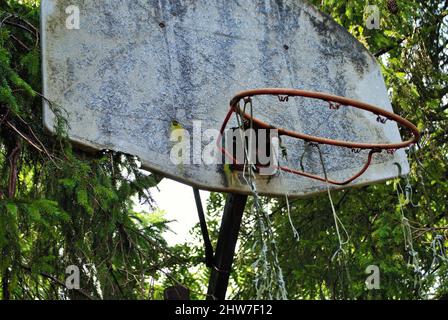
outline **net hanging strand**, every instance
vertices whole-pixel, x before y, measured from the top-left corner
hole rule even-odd
[[[350,236],[344,225],[340,219],[336,211],[332,197],[326,168],[322,152],[318,144],[313,144],[317,149],[319,154],[319,158],[321,163],[326,183],[326,187],[329,200],[331,207],[336,230],[339,243],[339,246],[331,258],[331,262],[332,261],[341,254],[345,256],[346,253],[343,247],[348,244],[350,240]],[[349,270],[344,259],[343,266],[346,273],[348,283],[350,288],[351,278]],[[339,226],[345,234],[346,237],[343,241]]]
[[[250,139],[252,139],[253,129],[253,111],[252,100],[253,99],[249,98],[245,101],[243,110],[241,113],[241,108],[238,108],[240,111],[237,117],[238,124],[240,128],[244,122],[244,113],[245,115],[247,105],[249,105],[250,111]],[[298,241],[300,240],[300,236],[298,232],[293,223],[290,210],[289,195],[286,191],[285,197],[287,208],[287,213],[289,222],[291,227],[293,231],[293,237]],[[249,184],[245,177],[245,174],[244,174],[246,166],[247,157],[246,156],[243,172],[243,176],[248,184]],[[273,153],[277,161],[280,165],[280,160],[275,151]],[[284,174],[282,170],[279,170],[281,178],[284,179]],[[251,178],[256,176],[252,171],[250,174]],[[252,186],[253,181],[250,181],[250,185]],[[245,153],[247,153],[247,149],[245,146]],[[241,135],[241,139],[243,139],[242,134]],[[251,142],[248,143],[251,145]]]
[[[411,250],[410,255],[414,257],[415,253],[413,246],[412,237],[412,230],[410,225],[409,220],[405,215],[404,210],[403,208],[405,204],[402,203],[401,199],[401,195],[404,195],[406,199],[405,202],[406,204],[409,201],[407,197],[408,195],[403,190],[401,184],[399,180],[397,180],[397,190],[396,188],[397,195],[399,202],[399,207],[401,215],[402,224],[405,244],[405,249],[406,251]]]
[[[407,203],[409,203],[415,208],[420,207],[419,203],[418,205],[414,204],[413,199],[413,189],[409,179],[409,175],[407,176],[406,177],[406,182],[405,191]]]
[[[432,270],[439,259],[443,262],[448,262],[448,258],[446,254],[443,242],[445,238],[444,239],[444,235],[436,234],[434,238],[431,242],[431,250],[433,255],[433,259],[431,263],[430,270]],[[421,140],[416,144],[410,147],[409,150],[410,156],[414,158],[418,166],[425,169],[418,158],[416,148],[422,149],[430,139],[428,134],[423,134]],[[413,189],[408,174],[406,177],[405,196],[406,194],[406,203],[410,203],[414,208],[421,207],[421,204],[415,204],[413,198]],[[401,168],[399,164],[395,163],[399,168],[401,177]],[[437,247],[440,250],[437,253]],[[423,187],[425,185],[422,183]],[[416,171],[419,172],[419,170]]]
[[[267,262],[267,247],[264,238],[265,230],[265,226],[260,218],[260,209],[259,198],[257,190],[252,178],[253,178],[253,169],[249,161],[248,156],[248,152],[245,141],[245,138],[242,133],[244,130],[244,119],[241,113],[239,113],[236,115],[240,136],[240,140],[243,144],[244,152],[243,178],[250,188],[254,199],[254,202],[251,208],[251,215],[254,215],[254,211],[256,211],[255,215],[257,218],[258,227],[261,235],[261,248],[260,253],[258,258],[253,265],[254,268],[260,267],[260,262],[262,262],[261,269],[268,269]],[[257,299],[261,299],[263,292],[267,291],[269,294],[269,298],[272,298],[271,294],[267,288],[269,288],[269,284],[266,284],[259,280],[261,279],[257,277],[254,280],[257,291]],[[244,104],[244,111],[246,110],[247,104],[251,104],[251,100],[246,100]],[[257,240],[254,245],[254,248],[259,241]],[[250,146],[251,141],[249,141]]]
[[[255,282],[257,289],[257,298],[261,298],[264,291],[268,292],[269,298],[273,298],[270,290],[273,286],[274,277],[278,283],[277,299],[287,300],[287,293],[282,271],[279,265],[277,245],[274,240],[269,238],[273,233],[271,226],[271,222],[268,216],[262,207],[259,195],[254,181],[255,175],[255,165],[250,163],[251,156],[245,142],[245,138],[242,133],[244,130],[244,118],[241,112],[241,108],[237,108],[240,110],[236,115],[238,125],[240,133],[240,137],[244,147],[244,156],[243,177],[246,183],[250,186],[254,201],[251,211],[252,215],[255,210],[261,235],[261,253],[259,259],[253,264],[256,268],[262,258],[263,263],[263,267],[271,276],[262,279],[267,279],[268,283],[263,283],[256,277]],[[250,98],[245,100],[244,111],[248,105],[249,107],[251,116],[250,125],[249,145],[251,145],[251,139],[253,139],[253,112],[252,101]],[[268,255],[268,248],[267,243],[271,243],[272,256],[274,260],[274,269],[269,272]],[[247,173],[249,177],[245,177]]]
[[[442,235],[438,234],[431,243],[431,249],[433,254],[433,258],[430,269],[434,269],[436,264],[439,263],[447,263],[448,259],[444,245],[444,241],[445,239]]]
[[[290,208],[289,197],[287,192],[285,195],[285,197],[287,208],[287,214],[291,229],[292,228],[294,240],[295,238],[298,243],[300,240],[300,235],[292,220],[292,218]]]
[[[399,178],[396,179],[396,191],[398,199],[398,203],[401,215],[401,222],[403,233],[405,250],[409,255],[407,263],[413,267],[415,275],[414,278],[414,288],[418,288],[418,293],[421,297],[422,295],[421,289],[424,276],[421,272],[422,272],[419,262],[418,253],[413,246],[413,234],[409,219],[405,216],[404,208],[407,204],[411,204],[415,208],[421,206],[413,203],[413,194],[412,185],[410,184],[409,175],[406,176],[406,185],[404,191],[401,185],[400,181],[402,177],[401,173],[402,169],[398,163],[393,163],[398,166],[399,174]],[[431,244],[431,248],[433,253],[433,259],[430,266],[431,270],[433,267],[433,263],[438,260],[434,250],[434,240]],[[411,154],[415,153],[415,146],[413,146],[409,149]],[[405,202],[402,203],[400,195],[405,196]],[[420,164],[417,158],[416,156],[417,164]]]
[[[418,259],[418,252],[414,250],[413,243],[413,235],[411,227],[409,220],[405,215],[403,207],[406,204],[402,203],[400,195],[407,195],[403,191],[399,177],[397,180],[397,186],[396,190],[399,203],[398,205],[400,210],[401,216],[401,221],[404,239],[405,251],[409,254],[408,263],[412,265],[414,270],[415,275],[414,282],[414,288],[417,288],[417,284],[419,286],[418,291],[420,292],[421,283],[420,274],[419,274],[421,270]]]
[[[336,230],[339,243],[339,247],[333,255],[331,259],[332,260],[341,253],[345,254],[344,246],[349,243],[350,237],[344,225],[340,219],[336,211],[332,197],[326,168],[321,150],[319,144],[313,145],[317,148],[324,175],[326,182],[326,188],[332,211]],[[343,241],[341,234],[340,227],[347,237]]]
[[[408,264],[412,264],[415,273],[414,287],[418,286],[418,292],[420,296],[428,296],[422,292],[422,285],[429,273],[437,271],[437,264],[441,264],[448,263],[448,257],[445,250],[444,243],[444,235],[436,234],[430,245],[430,249],[432,254],[432,260],[428,270],[423,275],[418,258],[418,253],[414,250],[412,240],[412,228],[406,216],[405,217],[403,207],[409,204],[415,208],[421,207],[420,203],[415,204],[413,198],[413,190],[412,185],[410,182],[409,173],[406,177],[406,185],[404,191],[404,193],[399,178],[397,185],[397,194],[399,202],[400,210],[402,217],[402,226],[405,243],[405,249],[410,256],[408,259]],[[419,142],[409,148],[410,157],[415,160],[417,166],[424,170],[424,168],[417,155],[417,147],[419,149],[423,148],[430,139],[428,135],[424,134]],[[417,170],[417,175],[420,179],[424,190],[425,188],[423,176],[420,174],[421,170]],[[404,204],[401,203],[400,194],[399,190],[405,196],[406,200]],[[398,163],[394,163],[398,166],[399,172],[399,177],[402,177],[401,172],[401,167]]]
[[[279,290],[277,293],[277,299],[287,300],[287,292],[285,286],[282,269],[280,267],[278,256],[278,250],[274,239],[270,239],[272,240],[268,242],[271,243],[272,247],[274,263],[273,267],[275,268],[274,273],[279,283]],[[269,216],[263,209],[261,206],[260,200],[257,191],[256,194],[256,198],[255,202],[257,207],[259,217],[261,212],[261,219],[265,220],[266,224],[264,228],[268,233],[267,237],[269,238],[269,236],[273,237],[273,232],[271,226],[271,222]],[[251,116],[250,123],[251,134],[250,137],[252,140],[253,128],[253,110],[252,101],[250,98],[249,102],[250,112]],[[252,170],[251,178],[256,177],[253,171],[254,167],[250,164],[249,164]],[[272,284],[274,277],[269,279],[269,287],[272,287]],[[267,250],[266,241],[263,244],[264,249]],[[268,289],[270,297],[272,298],[271,294]],[[252,182],[255,188],[255,184],[252,180]],[[267,263],[267,259],[265,259],[265,263]],[[250,142],[249,145],[253,145]]]
[[[247,185],[249,185],[253,194],[258,194],[256,187],[251,179],[254,177],[253,168],[249,161],[248,157],[249,151],[245,143],[245,137],[243,136],[244,126],[244,118],[241,112],[241,108],[238,108],[239,112],[236,115],[240,136],[240,140],[243,145],[244,151],[243,177]],[[250,106],[251,111],[252,109],[252,105],[251,100],[244,101],[244,113],[248,103]],[[246,176],[247,171],[247,167],[249,167],[249,180]],[[252,130],[250,133],[250,140],[252,137]],[[252,127],[252,120],[251,125]]]
[[[298,243],[300,240],[300,235],[292,220],[292,218],[290,208],[289,197],[289,193],[288,190],[285,194],[285,199],[287,208],[287,212],[289,223],[293,232],[293,236],[296,240]],[[273,154],[276,158],[276,162],[278,162],[280,166],[280,157],[278,157],[278,152],[275,152],[279,149],[273,151]],[[279,170],[280,174],[280,178],[283,180],[285,180],[283,170]],[[286,188],[285,188],[286,190],[288,189]]]

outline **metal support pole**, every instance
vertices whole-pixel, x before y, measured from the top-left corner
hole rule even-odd
[[[208,293],[208,300],[218,299],[224,301],[228,284],[231,269],[234,257],[235,248],[241,224],[242,217],[247,200],[247,195],[233,194],[228,194],[227,197],[218,238],[217,246],[214,257],[213,265],[209,282]]]
[[[204,211],[202,205],[199,189],[195,187],[193,187],[194,195],[197,208],[198,212],[199,221],[200,221],[201,232],[203,236],[205,253],[205,262],[207,267],[212,268],[213,266],[213,260],[214,256],[212,243],[211,243],[209,235],[205,216]]]

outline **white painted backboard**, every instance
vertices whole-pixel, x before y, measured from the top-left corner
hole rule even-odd
[[[363,101],[392,111],[382,75],[375,59],[359,42],[333,20],[304,1],[296,0],[206,0],[131,0],[127,1],[105,0],[42,0],[42,31],[44,95],[68,111],[71,139],[84,146],[95,149],[110,149],[138,156],[146,168],[182,182],[209,190],[248,193],[250,190],[238,172],[230,182],[223,172],[223,166],[206,164],[176,165],[169,158],[173,144],[169,137],[174,120],[193,135],[193,123],[201,124],[201,130],[219,129],[227,111],[231,96],[242,90],[267,87],[281,87],[320,91]],[[375,115],[349,108],[330,110],[320,101],[293,99],[287,104],[267,99],[254,99],[255,116],[274,125],[328,138],[367,142],[401,142],[398,126],[392,121],[379,125]],[[286,174],[257,178],[257,188],[261,194],[303,196],[325,190],[325,184],[302,177]],[[366,160],[368,150],[355,154],[346,149],[322,146],[326,165],[331,179],[346,179],[360,169]],[[392,178],[398,175],[396,163],[400,164],[404,175],[409,169],[404,150],[391,155],[384,153],[376,155],[370,169],[351,185],[367,184]],[[288,166],[299,168],[299,160],[304,148],[303,141],[287,140]],[[305,154],[304,168],[308,172],[322,174],[322,168],[315,150]],[[79,29],[67,29],[67,20],[73,12],[65,9],[71,5],[79,8]],[[48,105],[44,105],[44,120],[47,127],[53,130],[55,119]],[[199,146],[204,148],[211,141],[202,141]]]

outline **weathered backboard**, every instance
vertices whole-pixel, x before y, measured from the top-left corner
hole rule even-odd
[[[144,167],[179,181],[208,190],[247,193],[251,192],[240,173],[234,171],[232,180],[225,176],[222,165],[198,163],[193,160],[210,141],[197,142],[198,132],[193,132],[194,124],[202,126],[198,133],[211,129],[219,130],[233,95],[242,90],[269,87],[281,87],[320,91],[363,101],[392,111],[383,77],[375,58],[353,37],[329,17],[302,0],[206,0],[131,0],[127,1],[105,0],[42,0],[42,36],[44,95],[68,111],[71,139],[87,148],[116,150],[140,157]],[[380,125],[373,114],[349,108],[330,110],[320,100],[296,99],[285,104],[273,99],[254,99],[254,115],[271,124],[323,137],[363,142],[401,142],[398,126],[392,121]],[[325,184],[302,177],[285,173],[256,179],[260,194],[302,196],[326,190]],[[344,179],[354,174],[366,161],[367,151],[355,153],[343,148],[321,146],[327,170],[332,179]],[[409,170],[404,150],[391,155],[383,153],[375,156],[373,163],[366,173],[351,185],[357,185],[386,180],[398,175],[397,162],[405,175]],[[192,151],[190,164],[177,165],[170,160],[170,152],[175,142],[169,140],[175,122],[190,133]],[[298,167],[304,148],[304,142],[290,139],[284,142],[288,151],[288,166]],[[323,170],[317,152],[310,150],[304,156],[303,164],[306,171],[321,174]],[[44,124],[52,131],[55,120],[49,106],[44,105]],[[73,29],[73,10],[65,10],[70,6],[79,7],[79,29]]]

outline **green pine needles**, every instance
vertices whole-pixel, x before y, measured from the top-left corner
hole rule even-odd
[[[157,185],[160,179],[139,170],[139,161],[134,157],[107,151],[94,154],[84,152],[71,145],[67,140],[63,106],[50,105],[57,117],[56,136],[46,132],[42,124],[42,104],[41,85],[39,39],[39,11],[38,2],[29,1],[21,4],[16,1],[2,1],[0,5],[0,284],[0,296],[4,299],[61,299],[65,298],[82,299],[147,299],[160,297],[160,291],[151,284],[151,279],[157,277],[157,271],[176,262],[161,234],[168,227],[163,219],[153,220],[151,214],[133,212],[135,198],[152,206],[152,199],[147,190]],[[80,269],[80,288],[71,290],[66,289],[66,269],[73,264]]]

